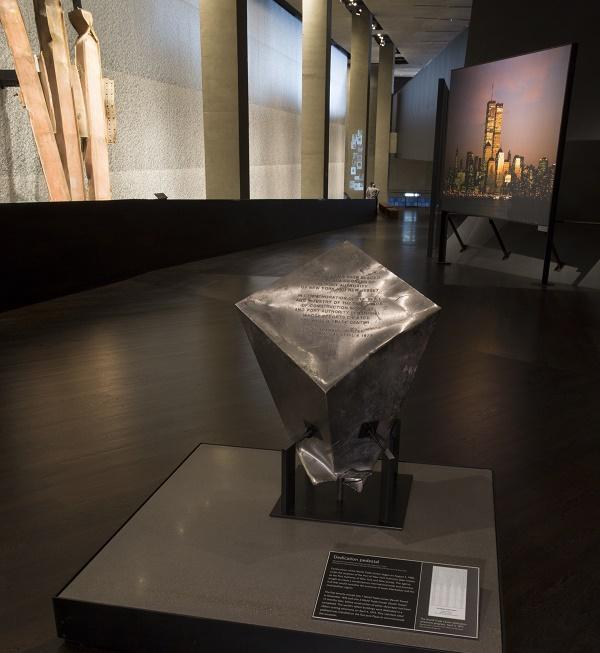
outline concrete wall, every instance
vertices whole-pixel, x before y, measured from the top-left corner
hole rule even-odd
[[[172,198],[204,198],[205,192],[198,0],[126,0],[85,0],[84,7],[92,11],[100,41],[105,76],[115,79],[117,122],[117,143],[109,146],[114,198],[151,198],[154,192],[163,192]],[[0,202],[47,200],[47,192],[26,113],[15,96],[15,89],[0,90]],[[39,51],[31,1],[20,2],[34,51]],[[0,30],[0,68],[15,68],[2,30]],[[65,9],[71,9],[71,2],[64,2]],[[73,38],[75,31],[68,27]]]
[[[394,67],[394,48],[390,45],[379,48],[379,56],[377,86],[377,110],[374,119],[376,124],[374,165],[371,177],[380,190],[379,199],[384,202],[388,202],[390,147],[390,137],[392,94]]]
[[[245,59],[246,46],[244,28],[240,35],[240,25],[245,25],[245,7],[236,0],[220,0],[220,2],[200,2],[200,26],[202,71],[204,142],[206,197],[210,199],[234,199],[247,198],[249,190],[249,177],[247,147],[247,72],[239,64],[241,58]]]
[[[301,123],[301,194],[303,198],[326,198],[328,194],[328,179],[329,157],[328,150],[329,124],[331,38],[331,0],[302,0],[302,100]]]
[[[367,187],[374,178],[375,151],[376,141],[376,122],[378,95],[378,77],[379,63],[370,65],[369,80],[369,96],[367,150],[367,160],[365,184]],[[372,48],[377,48],[380,46],[373,44]]]

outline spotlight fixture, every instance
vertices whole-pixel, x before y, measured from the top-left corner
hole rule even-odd
[[[377,45],[381,47],[385,47],[388,44],[392,43],[391,39],[384,33],[381,25],[374,16],[372,16],[371,29],[372,27],[373,37]],[[362,0],[339,0],[341,4],[343,4],[350,13],[357,16],[361,16],[364,10],[368,10],[368,9]]]
[[[408,64],[408,63],[407,59],[403,56],[398,48],[395,49],[394,61],[396,65],[404,65]]]
[[[340,0],[340,3],[344,5],[352,14],[357,16],[361,16],[366,7],[362,0]]]
[[[382,32],[378,32],[373,35],[376,41],[376,43],[381,47],[385,47],[386,43],[391,42],[388,36]]]
[[[387,43],[391,43],[391,39],[386,35],[381,25],[373,15],[371,25],[373,34],[376,44],[383,48]]]

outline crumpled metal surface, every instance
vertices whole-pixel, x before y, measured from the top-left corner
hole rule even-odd
[[[295,442],[300,461],[314,484],[340,479],[359,492],[388,443],[391,424],[399,415],[401,404],[410,386],[440,308],[434,303],[351,243],[346,242],[319,256],[266,289],[256,292],[237,304],[249,339],[291,441]]]

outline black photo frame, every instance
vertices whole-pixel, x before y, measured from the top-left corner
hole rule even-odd
[[[486,62],[491,64],[495,62],[562,47],[570,47],[569,57],[557,145],[555,176],[550,198],[545,252],[541,282],[543,286],[548,285],[550,267],[554,245],[554,236],[566,137],[577,52],[577,43],[568,43],[541,50],[519,54],[512,57]],[[445,106],[438,103],[438,110],[443,112],[442,119],[445,125],[444,131],[436,130],[436,139],[434,169],[439,168],[440,173],[434,181],[433,194],[440,198],[440,213],[438,251],[438,263],[446,264],[446,246],[448,227],[449,222],[454,228],[453,216],[458,214],[444,206],[442,188],[445,169],[444,160],[447,145],[448,119],[448,102]],[[466,215],[485,218],[489,220],[496,236],[500,236],[493,222],[495,216],[476,213],[469,211]],[[500,237],[500,244],[504,254],[503,258],[507,259],[510,255]],[[438,138],[444,140],[438,143]]]

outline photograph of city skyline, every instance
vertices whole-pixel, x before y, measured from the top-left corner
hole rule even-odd
[[[544,225],[548,224],[571,47],[570,45],[452,71],[448,115],[444,169],[442,180],[442,209],[454,212]]]

